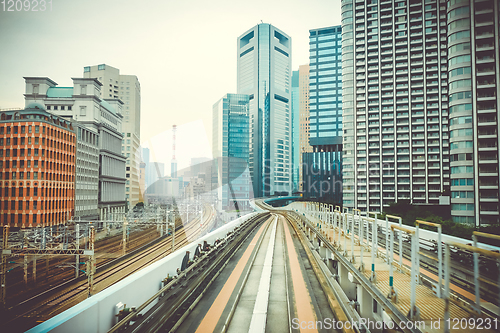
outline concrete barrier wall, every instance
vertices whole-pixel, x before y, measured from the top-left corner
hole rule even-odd
[[[192,257],[198,244],[206,241],[212,245],[216,239],[224,238],[227,234],[243,222],[256,215],[258,213],[250,213],[219,228],[145,268],[87,299],[58,315],[33,328],[26,332],[106,332],[115,324],[115,305],[121,302],[129,306],[139,306],[159,291],[161,282],[167,275],[175,276],[177,267],[179,269],[186,251],[190,251]]]

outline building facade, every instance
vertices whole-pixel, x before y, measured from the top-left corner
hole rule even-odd
[[[284,195],[292,192],[292,142],[291,103],[291,38],[282,31],[269,24],[261,23],[250,29],[240,36],[237,41],[237,93],[249,95],[250,127],[250,172],[256,196]]]
[[[112,215],[115,219],[125,212],[126,203],[125,198],[125,158],[121,152],[122,130],[121,125],[122,117],[121,110],[123,103],[118,99],[101,99],[100,90],[102,86],[98,80],[91,78],[73,78],[73,87],[57,87],[57,83],[48,78],[40,77],[25,77],[26,85],[25,101],[26,105],[35,102],[40,103],[49,113],[57,115],[69,121],[78,122],[81,126],[85,127],[87,132],[80,132],[80,138],[81,142],[78,162],[84,163],[77,166],[79,171],[83,173],[77,176],[77,197],[89,199],[82,204],[86,207],[79,210],[80,218],[90,218],[95,210],[95,176],[97,172],[99,178],[97,207],[100,219],[108,219]],[[95,139],[97,139],[98,153],[94,148],[96,143]],[[97,133],[97,138],[91,137]],[[95,163],[97,157],[99,162]],[[89,193],[94,193],[89,197]]]
[[[303,154],[303,178],[304,186],[303,191],[305,197],[336,203],[342,203],[342,79],[341,72],[342,56],[341,52],[342,38],[340,26],[336,26],[310,30],[309,42],[310,48],[309,83],[309,144],[312,148],[313,152]]]
[[[65,223],[74,215],[75,205],[75,176],[76,138],[72,123],[62,118],[46,112],[44,106],[38,103],[30,103],[22,110],[0,112],[0,225],[23,228],[42,226],[50,226]]]
[[[96,220],[100,218],[99,203],[99,143],[99,133],[94,129],[77,122],[73,122],[77,136],[76,172],[76,190],[75,217],[84,220]]]
[[[447,2],[447,19],[449,98],[450,148],[451,215],[454,221],[478,226],[499,223],[499,138],[498,134],[500,128],[498,106],[500,91],[499,49],[500,35],[499,21],[500,11],[499,1],[452,0]]]
[[[301,65],[299,68],[299,124],[300,128],[299,139],[299,191],[303,192],[303,154],[313,151],[309,143],[309,133],[310,125],[309,118],[310,114],[309,99],[309,65]]]
[[[227,94],[213,105],[213,127],[212,150],[217,165],[216,170],[216,178],[218,198],[218,210],[241,210],[249,207],[249,199],[253,198],[253,193],[251,187],[251,181],[249,177],[248,168],[250,153],[249,144],[250,140],[249,125],[250,99],[248,95],[240,94]]]
[[[299,77],[299,71],[292,71],[291,105],[292,137],[292,179],[293,187],[292,192],[299,192],[300,171],[299,173],[300,165],[300,147],[299,149],[300,141],[300,100]]]
[[[447,5],[445,1],[373,1],[343,0],[341,10],[342,15],[343,141],[343,206],[380,213],[389,203],[408,198],[413,204],[439,204],[441,195],[449,193],[450,179],[448,109],[448,76]]]
[[[139,202],[139,194],[140,190],[139,179],[141,156],[140,148],[141,100],[141,87],[137,76],[120,74],[120,70],[111,66],[103,64],[92,66],[86,66],[83,73],[85,78],[96,78],[102,85],[100,98],[105,99],[119,99],[123,102],[122,113],[123,117],[122,122],[122,132],[123,136],[122,147],[122,152],[126,159],[126,199],[130,208]]]

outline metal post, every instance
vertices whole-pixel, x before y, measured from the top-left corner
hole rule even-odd
[[[480,294],[479,273],[479,253],[475,252],[474,251],[473,257],[474,255],[474,280],[475,292],[476,310],[479,314],[481,313],[480,300]],[[477,237],[474,233],[472,236],[473,244],[474,247],[477,247]]]
[[[375,217],[372,224],[372,243],[371,264],[371,275],[370,280],[372,283],[376,283],[375,264],[375,256],[377,252],[377,213],[374,213]]]
[[[394,231],[391,227],[390,234],[390,259],[388,256],[389,266],[389,274],[390,272],[389,281],[389,291],[388,298],[392,300],[394,303],[397,302],[397,296],[396,292],[394,288],[394,281],[393,266],[393,262],[394,256],[393,258],[394,253],[393,249],[394,241]],[[387,217],[386,220],[387,222]]]
[[[403,231],[401,230],[399,230],[399,265],[401,272],[403,268],[402,264],[403,256]],[[402,219],[403,218],[399,217],[399,226],[402,227]]]
[[[450,331],[450,301],[449,294],[450,290],[449,286],[450,280],[450,249],[448,244],[445,244],[445,276],[444,301],[445,305],[444,308],[444,331],[445,333],[449,333]]]
[[[442,296],[442,291],[441,293],[442,285],[442,263],[443,259],[441,242],[442,234],[442,228],[440,224],[438,227],[438,260],[439,258],[438,268],[439,272],[438,273],[438,282],[437,295],[440,299]]]
[[[364,272],[363,252],[364,248],[363,243],[363,227],[364,229],[363,217],[360,216],[360,224],[359,228],[360,236],[359,234],[360,244],[360,263],[359,270],[362,272]]]
[[[411,259],[412,263],[411,270],[411,297],[410,316],[410,320],[414,320],[416,314],[415,311],[416,297],[416,293],[417,273],[416,272],[417,268],[415,264],[417,259],[416,260],[416,255],[418,250],[418,246],[416,245],[417,239],[416,233],[412,234],[412,244]]]
[[[28,280],[27,282],[28,266],[28,256],[25,254],[23,255],[24,259],[24,283],[27,288]]]
[[[78,252],[80,245],[79,237],[80,235],[80,231],[79,224],[77,223],[75,223],[75,228],[76,242],[76,246],[77,252]],[[79,276],[79,266],[80,258],[79,254],[76,254],[75,269],[75,278],[78,278]]]
[[[94,249],[95,231],[93,226],[91,226],[89,232],[89,249],[92,250],[92,254],[87,262],[88,287],[88,297],[92,296],[93,284],[93,276],[95,272],[95,260]]]
[[[34,255],[33,258],[33,280],[35,287],[37,282],[36,279],[36,255]]]
[[[10,225],[4,225],[3,232],[3,246],[1,254],[1,272],[0,270],[1,275],[1,279],[0,283],[1,291],[0,295],[1,297],[1,303],[4,308],[5,308],[6,300],[6,283],[7,261],[7,255],[3,253],[3,250],[7,250],[9,248],[8,243],[9,229]]]
[[[352,220],[351,227],[352,228],[351,231],[351,261],[354,265],[355,261],[354,250],[354,214],[354,209],[351,215]]]
[[[338,212],[337,210],[338,224],[338,250],[341,251],[341,233],[342,235],[341,225],[342,213],[341,215],[340,206]]]
[[[417,243],[415,244],[416,248],[416,254],[415,263],[417,266],[417,283],[419,284],[421,283],[420,276],[419,267],[420,269],[420,255],[419,253],[420,249],[419,240],[420,242],[419,231],[419,225],[417,222],[416,227],[416,237]]]
[[[344,211],[345,210],[343,214],[343,218],[344,236],[344,256],[347,256],[347,248],[346,244],[347,240],[347,228],[348,230],[347,219],[348,209],[347,207],[343,207]]]
[[[172,214],[172,220],[173,218],[172,225],[172,247],[171,252],[173,253],[175,250],[175,230],[176,232],[175,227],[175,214]]]
[[[386,221],[385,229],[386,239],[386,259],[389,264],[389,226],[388,219],[387,215],[385,219]]]
[[[122,239],[122,254],[124,255],[126,254],[126,250],[127,234],[127,228],[128,224],[125,217],[123,222]]]

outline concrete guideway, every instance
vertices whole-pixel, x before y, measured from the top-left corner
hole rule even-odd
[[[315,276],[294,230],[283,215],[274,214],[260,228],[241,252],[236,254],[237,261],[228,265],[211,287],[211,291],[196,306],[176,332],[292,332],[333,332],[329,328],[328,323],[336,320],[327,300]]]

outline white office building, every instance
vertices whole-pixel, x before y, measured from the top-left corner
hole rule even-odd
[[[49,112],[78,123],[76,127],[77,135],[76,186],[76,203],[75,216],[84,219],[96,218],[107,219],[112,215],[117,220],[125,211],[125,159],[121,152],[122,128],[122,109],[123,103],[118,99],[101,99],[101,89],[102,85],[98,80],[91,78],[73,78],[73,87],[57,87],[57,83],[46,77],[25,77],[26,85],[25,101],[26,105],[35,102],[42,104]]]
[[[122,131],[123,135],[122,148],[123,155],[127,158],[126,165],[126,199],[131,208],[139,202],[139,191],[140,193],[139,178],[141,157],[140,146],[141,96],[141,89],[139,79],[134,75],[126,75],[120,74],[120,70],[111,66],[104,64],[84,67],[84,78],[95,78],[102,84],[101,95],[102,100],[107,98],[120,99],[123,103],[123,113]]]

